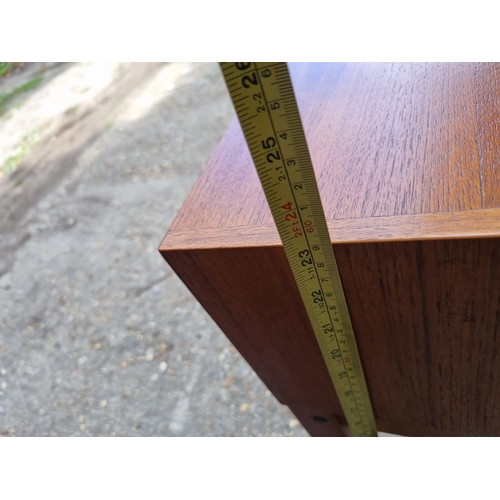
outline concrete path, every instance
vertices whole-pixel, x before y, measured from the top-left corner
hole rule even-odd
[[[307,436],[292,414],[278,403],[159,255],[156,248],[234,115],[217,64],[96,64],[30,65],[0,81],[0,95],[10,94],[25,82],[38,78],[33,88],[13,94],[0,112],[0,434],[7,436]]]

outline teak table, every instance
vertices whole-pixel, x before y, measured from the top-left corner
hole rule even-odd
[[[315,64],[289,65],[350,312],[379,431],[412,436],[500,436],[500,172],[500,64]],[[297,290],[239,124],[235,121],[230,127],[160,246],[162,255],[282,404],[288,405],[312,436],[345,436],[345,420]]]

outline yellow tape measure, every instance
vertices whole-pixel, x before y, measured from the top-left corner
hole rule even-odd
[[[353,436],[377,436],[377,431],[338,269],[334,254],[298,108],[286,63],[219,63],[242,128],[294,276],[334,386]]]

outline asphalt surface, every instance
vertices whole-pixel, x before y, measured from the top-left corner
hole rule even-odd
[[[157,248],[191,188],[233,117],[234,113],[217,64],[175,64],[63,65],[43,72],[43,84],[9,105],[9,112],[0,116],[0,162],[13,155],[35,123],[40,133],[35,145],[25,154],[17,167],[0,177],[0,434],[4,436],[304,436],[308,435],[288,409],[280,405],[157,252]],[[23,80],[23,71],[4,79],[0,91]],[[27,65],[24,77],[38,68]]]

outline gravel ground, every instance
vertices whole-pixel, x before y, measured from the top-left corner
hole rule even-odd
[[[0,147],[4,159],[12,153],[35,122],[47,132],[16,169],[0,178],[0,435],[12,436],[307,436],[306,432],[286,407],[280,405],[159,255],[157,247],[234,114],[217,64],[176,64],[62,65],[45,77],[43,85],[24,98],[28,100],[0,118],[0,137],[8,137]]]

